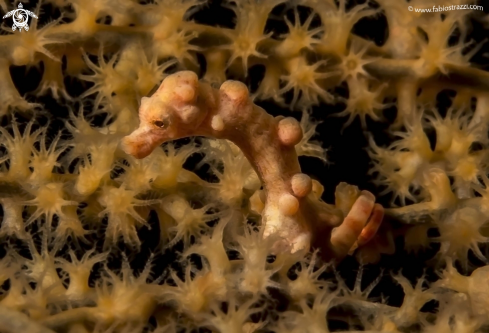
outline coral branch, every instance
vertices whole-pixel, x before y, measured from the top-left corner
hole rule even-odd
[[[0,331],[7,333],[21,332],[44,333],[53,333],[55,332],[37,323],[32,320],[26,315],[22,313],[0,306]]]

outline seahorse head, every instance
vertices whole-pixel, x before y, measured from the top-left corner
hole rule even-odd
[[[199,84],[197,75],[193,72],[189,71],[181,71],[166,77],[156,92],[150,97],[142,97],[141,104],[139,110],[139,115],[140,121],[139,128],[129,135],[123,138],[121,146],[125,152],[138,158],[143,158],[150,154],[154,149],[162,143],[171,140],[193,135],[194,131],[206,117],[206,113],[199,103]]]

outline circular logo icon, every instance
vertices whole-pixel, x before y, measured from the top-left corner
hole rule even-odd
[[[38,18],[36,14],[28,10],[23,9],[23,7],[22,3],[18,3],[18,8],[9,12],[5,15],[3,17],[4,19],[9,17],[12,16],[13,22],[12,30],[15,31],[18,29],[20,32],[23,29],[28,32],[29,28],[28,21],[28,17],[30,16],[37,19]]]
[[[15,12],[14,16],[13,14],[13,19],[17,27],[24,27],[27,25],[28,21],[28,16],[26,11],[22,9],[17,9]]]

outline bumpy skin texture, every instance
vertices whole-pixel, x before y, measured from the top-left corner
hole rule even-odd
[[[303,133],[299,124],[294,118],[274,117],[250,101],[248,88],[240,81],[225,81],[218,90],[203,82],[199,82],[197,75],[190,71],[182,71],[167,77],[152,97],[142,99],[139,112],[140,122],[139,128],[122,140],[121,147],[125,152],[137,158],[143,158],[150,154],[157,146],[167,141],[192,136],[203,136],[230,140],[240,148],[259,176],[266,191],[266,200],[261,219],[265,227],[264,237],[274,234],[278,235],[280,240],[276,243],[275,251],[291,250],[293,252],[313,247],[321,249],[321,254],[328,259],[336,258],[341,259],[355,246],[361,246],[373,238],[383,218],[383,207],[375,203],[375,198],[370,192],[362,191],[345,218],[340,210],[316,198],[311,191],[312,187],[310,178],[302,173],[294,146],[300,142]]]

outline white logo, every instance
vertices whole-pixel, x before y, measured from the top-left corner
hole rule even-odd
[[[12,30],[14,31],[18,28],[21,32],[23,27],[27,32],[29,29],[28,20],[28,16],[30,16],[37,19],[38,17],[33,12],[23,9],[23,7],[22,3],[19,3],[18,8],[9,12],[5,15],[3,17],[4,19],[13,16],[13,23]]]

